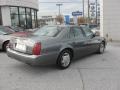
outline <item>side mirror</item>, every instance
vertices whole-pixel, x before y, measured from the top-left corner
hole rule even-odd
[[[100,36],[100,32],[98,31],[97,30],[94,34],[94,37],[99,36]]]

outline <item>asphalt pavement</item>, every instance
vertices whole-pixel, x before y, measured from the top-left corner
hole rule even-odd
[[[9,58],[4,52],[0,52],[0,90],[120,90],[120,44],[109,44],[104,54],[101,55],[97,54],[91,55],[83,58],[79,60],[75,60],[68,69],[64,70],[61,70],[57,69],[55,65],[50,65],[33,67]]]

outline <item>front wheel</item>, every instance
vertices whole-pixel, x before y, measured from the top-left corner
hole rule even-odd
[[[57,67],[58,65],[61,69],[65,69],[69,67],[71,63],[72,58],[72,54],[69,50],[65,50],[61,52],[57,60]]]
[[[98,53],[103,54],[105,50],[105,44],[102,42],[99,47]]]

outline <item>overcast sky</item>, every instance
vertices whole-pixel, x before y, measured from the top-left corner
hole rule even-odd
[[[54,15],[54,16],[58,14],[58,6],[57,8],[56,3],[40,3],[41,2],[74,2],[72,3],[63,3],[62,7],[61,8],[61,13],[64,15],[72,15],[70,14],[74,11],[79,11],[77,10],[82,11],[83,11],[82,0],[39,0],[39,7],[38,17],[46,15]],[[89,0],[85,0],[85,15],[87,15],[87,1]],[[95,2],[95,0],[90,0],[90,2]]]

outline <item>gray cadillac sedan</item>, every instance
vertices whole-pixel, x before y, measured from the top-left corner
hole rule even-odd
[[[46,26],[41,28],[32,34],[25,37],[17,37],[10,40],[9,46],[7,50],[7,55],[12,58],[30,65],[35,65],[55,63],[62,69],[65,69],[69,67],[71,63],[72,60],[77,59],[86,55],[94,53],[100,53],[100,54],[104,53],[106,45],[106,39],[95,35],[88,27],[84,26],[70,26],[72,25],[65,26],[60,25],[62,26],[56,25],[54,26]]]

